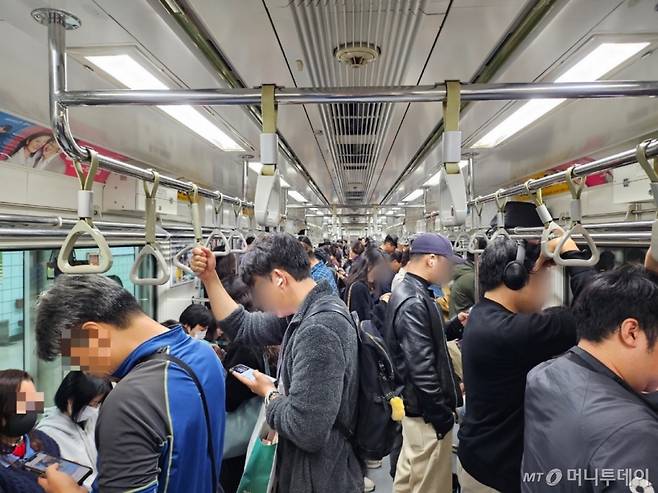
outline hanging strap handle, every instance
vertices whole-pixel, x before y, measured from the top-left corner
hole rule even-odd
[[[636,156],[637,160],[647,175],[651,183],[651,191],[654,202],[656,205],[656,218],[653,223],[650,247],[654,261],[658,261],[658,162],[654,157],[653,161],[653,165],[650,163],[646,153],[647,148],[651,142],[650,139],[639,144],[636,149]]]
[[[536,207],[536,211],[541,221],[544,225],[541,238],[541,251],[543,256],[548,259],[553,259],[555,252],[551,252],[548,246],[550,242],[554,237],[556,231],[560,233],[561,229],[560,226],[554,222],[551,214],[543,201],[543,193],[541,187],[535,191],[530,190],[530,184],[532,180],[525,181],[525,187],[528,195],[534,200]]]
[[[261,161],[263,165],[260,174],[266,176],[274,176],[276,169],[278,147],[277,124],[277,106],[275,102],[275,92],[276,86],[272,84],[263,84],[261,90],[262,132],[260,138]]]
[[[500,197],[501,193],[505,190],[500,189],[495,192],[495,200],[498,208],[497,215],[497,228],[491,237],[489,241],[493,241],[500,237],[504,237],[508,239],[510,236],[505,227],[505,208],[507,200]]]
[[[476,231],[470,236],[467,251],[472,254],[480,254],[485,250],[480,248],[479,247],[480,240],[483,240],[485,244],[485,249],[490,241],[485,233]]]
[[[59,252],[57,264],[61,272],[65,274],[99,274],[107,272],[111,267],[113,262],[112,253],[107,241],[102,234],[93,224],[93,183],[98,167],[98,153],[89,147],[90,165],[85,175],[82,165],[79,161],[73,160],[75,171],[80,183],[80,189],[78,193],[78,215],[79,219],[68,234]],[[99,251],[99,265],[71,265],[69,261],[72,255],[78,240],[82,235],[90,235]]]
[[[596,265],[600,258],[600,252],[590,234],[582,224],[582,218],[581,195],[585,185],[585,179],[577,183],[573,173],[575,166],[573,166],[566,171],[566,181],[572,196],[570,207],[571,220],[569,229],[563,234],[555,249],[553,259],[556,264],[567,267],[592,267]],[[561,256],[563,248],[567,240],[576,234],[584,236],[591,253],[590,259],[565,259]]]
[[[184,248],[175,255],[173,261],[175,266],[187,273],[194,275],[194,271],[187,265],[182,262],[183,257],[196,247],[203,244],[202,226],[200,220],[198,186],[191,182],[192,191],[188,193],[188,199],[190,203],[191,213],[191,218],[194,234],[195,243]]]
[[[459,162],[461,158],[461,133],[459,129],[461,102],[461,83],[457,80],[445,81],[446,89],[446,98],[442,101],[444,134],[443,135],[443,160],[445,169],[448,174],[460,174]]]
[[[454,250],[456,253],[467,254],[471,238],[465,231],[460,231],[455,240],[455,245]]]
[[[145,196],[145,246],[138,252],[130,272],[130,280],[136,285],[163,285],[169,280],[170,276],[169,265],[157,243],[156,232],[156,196],[160,179],[159,173],[154,170],[150,170],[153,175],[153,186],[149,189],[146,179],[142,182]],[[160,275],[156,277],[140,277],[139,270],[142,263],[149,256],[154,257],[156,268],[156,272],[160,272]]]

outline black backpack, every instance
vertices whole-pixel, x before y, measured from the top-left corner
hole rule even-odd
[[[395,387],[395,370],[386,345],[377,326],[370,320],[359,322],[355,312],[349,313],[344,303],[337,298],[326,298],[316,305],[308,317],[323,312],[335,312],[346,318],[357,331],[358,341],[358,373],[359,377],[356,413],[350,424],[336,422],[335,426],[352,444],[358,457],[367,460],[379,460],[390,454],[396,438],[401,431],[400,421],[393,421],[393,414],[391,400],[395,403],[399,420],[403,412],[401,398],[402,388]]]

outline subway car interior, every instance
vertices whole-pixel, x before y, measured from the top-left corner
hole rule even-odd
[[[656,0],[0,0],[0,493],[43,492],[267,493],[625,491],[653,493],[658,480],[658,320],[658,148],[658,4]]]

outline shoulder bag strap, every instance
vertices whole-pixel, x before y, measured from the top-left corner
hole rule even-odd
[[[211,463],[212,471],[212,477],[213,493],[222,489],[218,490],[217,470],[212,437],[212,432],[208,406],[206,396],[201,383],[193,369],[186,363],[179,358],[164,352],[164,348],[140,360],[140,363],[145,361],[156,360],[168,361],[174,364],[183,370],[194,382],[200,395],[203,407],[205,418],[208,440],[208,452]]]

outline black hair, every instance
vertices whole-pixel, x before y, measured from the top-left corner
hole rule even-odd
[[[389,234],[385,237],[384,244],[391,244],[395,246],[397,249],[398,243],[398,237]]]
[[[119,276],[117,275],[108,275],[107,277],[115,282],[120,286],[123,287],[123,282]]]
[[[647,252],[646,249],[634,247],[632,248],[626,248],[624,251],[625,263],[630,264],[635,264],[644,265],[644,260]]]
[[[162,322],[160,324],[168,328],[172,328],[179,324],[180,323],[176,320],[172,319],[169,319]]]
[[[356,255],[360,255],[364,253],[365,248],[363,244],[360,239],[355,241],[354,241],[351,246],[351,251],[353,251]]]
[[[600,253],[600,257],[599,261],[596,266],[596,270],[599,272],[603,272],[611,270],[615,267],[616,261],[615,253],[609,250],[605,250]]]
[[[255,236],[254,235],[250,235],[245,238],[245,241],[248,246],[252,244],[255,240]]]
[[[179,318],[179,324],[193,328],[199,325],[211,332],[215,332],[216,321],[210,310],[205,306],[201,304],[191,304],[182,312]]]
[[[516,260],[518,245],[517,241],[508,238],[500,237],[488,244],[481,256],[479,271],[480,292],[483,294],[496,288],[503,284],[503,273],[508,263]],[[526,247],[526,252],[524,264],[529,273],[533,271],[535,264],[541,253],[540,246],[538,243],[527,242]]]
[[[58,276],[52,287],[42,294],[38,301],[36,321],[37,355],[42,359],[51,361],[61,353],[62,336],[68,332],[80,329],[82,325],[88,322],[101,322],[121,328],[126,328],[131,318],[137,314],[143,314],[143,310],[134,296],[108,277],[96,274],[90,275],[69,275]]]
[[[32,377],[25,371],[16,369],[8,369],[0,371],[0,427],[3,427],[9,418],[17,413],[17,394],[23,381],[33,381]]]
[[[408,263],[410,259],[410,248],[405,248],[407,249],[403,250],[400,262],[401,263],[401,267],[405,267]]]
[[[253,286],[256,277],[268,277],[274,269],[280,269],[288,273],[297,281],[302,281],[310,276],[310,260],[303,247],[297,239],[288,233],[271,233],[260,237],[254,242],[251,248],[243,255],[240,269],[243,282],[249,286]]]
[[[573,310],[577,323],[579,338],[593,342],[601,342],[617,331],[624,319],[635,318],[647,337],[650,349],[653,349],[658,339],[658,276],[641,266],[623,266],[623,267],[596,275],[585,288],[576,301]]]
[[[369,272],[377,265],[384,261],[384,255],[380,250],[374,247],[370,247],[365,250],[359,261],[354,264],[346,281],[348,287],[354,283],[359,281],[368,284],[368,280],[367,277]]]
[[[402,263],[403,254],[404,253],[399,251],[395,250],[397,251],[392,252],[389,257],[389,261],[391,262],[396,261],[394,262]]]
[[[303,247],[310,259],[314,258],[315,254],[315,253],[312,242],[311,241],[307,236],[303,235],[299,235],[298,238]]]
[[[75,422],[82,409],[98,396],[102,396],[101,403],[110,392],[112,388],[109,382],[103,379],[91,376],[80,371],[70,371],[64,378],[54,396],[54,402],[57,407],[62,413],[67,414],[68,410],[69,400],[71,403],[71,419]]]

